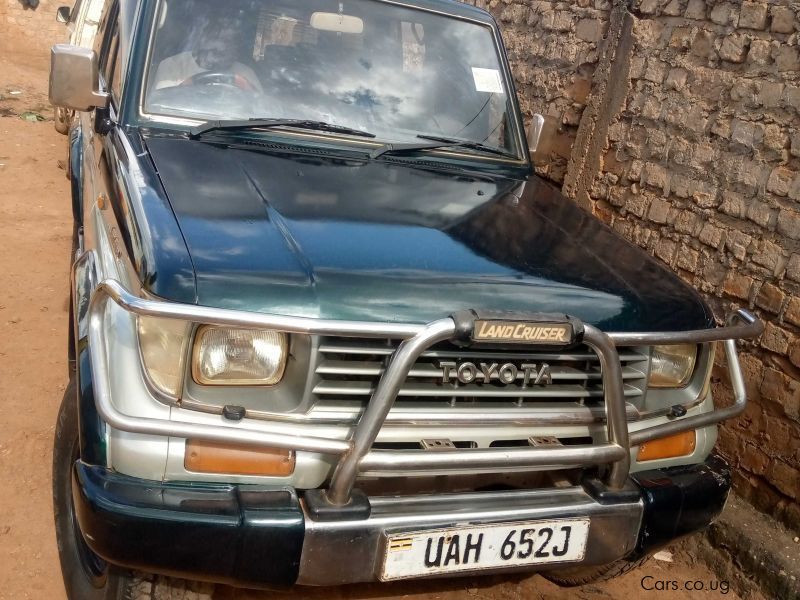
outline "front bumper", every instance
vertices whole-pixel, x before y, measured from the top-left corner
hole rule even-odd
[[[721,512],[731,483],[728,469],[723,460],[713,457],[702,464],[640,473],[631,478],[621,492],[594,485],[534,490],[369,498],[370,515],[350,520],[314,520],[305,501],[291,488],[267,488],[250,486],[162,483],[129,478],[98,467],[75,463],[73,492],[78,523],[89,546],[110,563],[127,568],[249,587],[270,588],[294,585],[332,585],[379,579],[386,534],[458,526],[578,517],[591,519],[584,561],[568,565],[602,565],[624,557],[637,558],[678,537],[705,528]],[[546,566],[529,565],[505,570],[535,571]],[[545,568],[559,568],[560,564],[548,564]]]

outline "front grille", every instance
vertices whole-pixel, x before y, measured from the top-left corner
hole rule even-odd
[[[603,393],[602,376],[598,357],[589,347],[578,346],[568,352],[464,349],[445,342],[433,347],[422,354],[410,372],[398,395],[395,406],[478,407],[485,409],[540,406],[546,403],[581,406],[602,405]],[[399,340],[385,340],[326,337],[320,339],[315,371],[317,379],[312,390],[318,402],[362,400],[366,402],[374,391],[390,357],[399,344]],[[626,401],[636,407],[640,406],[644,396],[649,358],[645,348],[621,348],[620,355]],[[489,369],[491,376],[487,383],[480,374],[474,382],[464,383],[456,378],[451,366],[449,381],[444,382],[442,362],[457,365],[467,362],[483,366],[511,364],[517,368],[516,380],[510,381],[509,369],[505,374],[509,382],[502,382],[496,370]],[[534,365],[537,370],[547,363],[552,381],[544,385],[533,383],[530,369],[527,383],[522,365]]]

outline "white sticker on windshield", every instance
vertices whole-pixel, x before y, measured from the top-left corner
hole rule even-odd
[[[504,93],[502,78],[499,71],[495,69],[476,68],[474,66],[472,69],[476,90],[480,92],[498,93],[500,94]]]

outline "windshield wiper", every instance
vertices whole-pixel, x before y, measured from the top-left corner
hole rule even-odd
[[[372,138],[377,137],[373,134],[362,130],[320,121],[301,119],[266,118],[262,119],[255,118],[244,120],[224,120],[208,121],[189,130],[189,139],[196,139],[209,132],[216,131],[231,131],[278,127],[284,126],[323,131]]]
[[[370,154],[370,158],[377,158],[385,154],[397,154],[422,150],[452,147],[461,147],[498,155],[510,158],[517,158],[516,156],[501,149],[479,143],[474,141],[455,138],[419,134],[416,137],[420,139],[429,140],[435,143],[388,143],[373,150]]]

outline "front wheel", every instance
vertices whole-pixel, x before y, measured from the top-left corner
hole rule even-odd
[[[53,459],[53,503],[58,550],[67,597],[71,600],[212,600],[213,585],[138,573],[130,573],[116,569],[93,552],[86,543],[80,530],[76,517],[72,493],[72,469],[79,456],[77,387],[73,376],[66,388],[59,411],[55,432]]]
[[[562,587],[577,587],[592,583],[611,580],[641,566],[648,560],[649,556],[645,556],[637,560],[629,561],[622,559],[606,565],[591,567],[574,567],[545,572],[541,573],[544,577]]]

